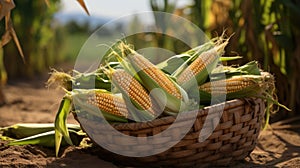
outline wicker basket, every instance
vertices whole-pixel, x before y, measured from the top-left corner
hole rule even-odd
[[[197,117],[191,129],[180,142],[175,145],[168,150],[161,153],[145,157],[128,157],[116,154],[96,145],[92,153],[96,154],[101,158],[105,160],[110,161],[118,165],[127,166],[156,167],[200,167],[220,165],[223,166],[231,164],[237,160],[241,160],[251,153],[255,146],[260,131],[265,109],[265,104],[263,100],[254,98],[248,98],[246,99],[237,99],[214,105],[198,111]],[[131,136],[142,137],[154,135],[168,128],[174,121],[176,117],[170,116],[143,123],[135,123],[115,124],[111,125],[120,132]],[[105,134],[105,131],[99,123],[88,120],[75,115],[75,117],[80,123],[84,130],[93,130],[93,132],[87,132],[92,140],[99,134]],[[202,142],[199,142],[199,133],[202,129],[211,129],[215,128],[210,136]],[[174,128],[174,134],[163,137],[155,147],[159,148],[164,145],[167,141],[172,141],[172,136],[176,136],[176,132],[181,130]],[[121,150],[129,150],[143,146],[148,141],[135,144],[125,144]],[[222,114],[220,120],[215,120],[216,117],[210,117],[208,126],[203,128],[203,124],[208,115],[209,113],[217,114],[208,116],[216,116]],[[119,143],[114,140],[113,136],[107,135],[107,137],[112,144]],[[224,106],[224,112],[220,113],[220,106]],[[189,120],[189,116],[185,119]]]

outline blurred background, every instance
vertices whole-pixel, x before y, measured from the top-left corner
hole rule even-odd
[[[14,0],[16,6],[11,12],[12,23],[24,53],[25,64],[15,44],[11,41],[0,50],[0,75],[1,85],[0,89],[5,96],[5,90],[1,89],[8,82],[18,80],[35,80],[40,77],[48,74],[51,67],[66,71],[71,69],[82,46],[90,35],[99,27],[121,16],[144,11],[158,11],[172,13],[188,19],[202,29],[210,39],[221,34],[225,29],[228,36],[234,33],[226,50],[226,55],[240,55],[245,58],[229,63],[234,64],[242,64],[252,60],[257,60],[263,70],[271,72],[275,76],[278,98],[279,102],[291,108],[293,112],[288,112],[282,109],[270,120],[274,121],[291,116],[300,115],[300,74],[298,69],[300,65],[300,1],[294,0],[215,0],[208,1],[204,0],[139,0],[121,1],[115,0],[105,1],[85,0],[90,16],[86,14],[83,8],[75,0],[49,0],[49,5],[43,0]],[[164,48],[179,53],[189,49],[176,40],[157,34],[139,34],[128,39],[128,41],[137,44],[136,49],[152,46]],[[124,28],[141,29],[146,27],[140,27],[136,25],[145,25],[149,27],[162,18],[143,18],[133,17],[125,22],[116,22],[114,26],[102,31],[99,37],[114,42],[116,33],[120,33]],[[0,26],[1,36],[5,31],[5,23],[3,18]],[[153,58],[153,62],[160,62],[162,57]]]

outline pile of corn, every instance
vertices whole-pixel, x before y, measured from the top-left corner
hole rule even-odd
[[[49,85],[59,82],[62,87],[66,90],[66,94],[61,103],[55,122],[56,152],[58,152],[60,142],[64,136],[68,143],[69,135],[66,125],[66,116],[71,112],[80,114],[91,119],[104,119],[110,122],[143,122],[170,115],[175,115],[181,112],[186,112],[204,107],[216,103],[232,99],[250,97],[258,97],[263,98],[267,101],[272,103],[277,102],[273,99],[274,87],[274,79],[272,75],[262,72],[259,68],[257,62],[253,61],[239,67],[222,66],[222,62],[239,58],[241,57],[223,57],[224,49],[228,43],[228,39],[219,37],[179,55],[176,55],[156,65],[151,62],[141,54],[134,50],[132,46],[121,41],[116,44],[109,52],[107,57],[106,64],[102,65],[93,73],[83,73],[75,72],[74,77],[65,73],[54,71],[48,81]],[[217,101],[212,102],[212,98]]]

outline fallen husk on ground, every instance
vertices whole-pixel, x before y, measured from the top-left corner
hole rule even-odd
[[[55,128],[53,123],[47,123],[43,124],[35,123],[18,123],[20,124],[16,124],[6,127],[0,128],[0,139],[4,140],[9,141],[7,144],[8,146],[17,145],[38,145],[46,147],[53,148],[55,147]],[[86,135],[81,129],[79,125],[75,124],[66,124],[67,129],[70,134],[70,138],[73,144],[77,146],[79,146],[81,142],[86,136]],[[64,139],[61,143],[62,146],[66,146],[69,145]]]

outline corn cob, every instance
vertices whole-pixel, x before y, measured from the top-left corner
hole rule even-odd
[[[224,39],[221,37],[217,37],[219,38],[215,38],[203,44],[193,48],[189,50],[178,55],[175,55],[157,64],[156,66],[164,72],[168,74],[173,74],[171,75],[175,76],[180,73],[189,65],[202,53],[212,48],[216,45],[220,43]],[[226,61],[230,61],[242,58],[243,57],[238,56],[234,56],[226,57],[223,56],[219,58],[220,63],[221,62]]]
[[[110,93],[95,93],[95,95],[92,95],[88,97],[87,103],[94,106],[98,107],[100,110],[108,113],[114,115],[126,118],[128,117],[128,111],[125,104],[124,100],[120,97],[114,95]]]
[[[120,47],[124,54],[120,55],[116,54],[119,61],[123,67],[133,74],[138,74],[133,76],[150,92],[154,89],[160,89],[161,92],[153,95],[154,98],[159,105],[160,109],[163,106],[174,112],[178,112],[184,108],[184,102],[181,100],[187,100],[187,94],[168,76],[148,60],[125,44],[121,43]]]
[[[174,96],[178,98],[178,99],[182,98],[181,95],[180,91],[176,86],[162,71],[155,67],[152,63],[142,56],[137,53],[129,57],[131,57],[131,62],[134,62],[138,68],[144,68],[139,70],[142,70],[151,78],[155,81],[156,81],[158,85],[164,89],[169,93]]]
[[[203,93],[208,93],[208,95],[213,96],[220,97],[218,96],[226,95],[226,100],[230,99],[247,97],[256,96],[258,95],[267,89],[266,83],[265,85],[264,82],[264,78],[263,76],[255,75],[241,75],[239,76],[234,76],[230,78],[209,82],[199,86],[200,91]],[[203,100],[206,97],[202,97]]]
[[[217,94],[232,93],[244,89],[249,86],[256,84],[256,83],[249,78],[247,77],[236,76],[236,77],[231,78],[223,80],[214,81],[212,82],[206,83],[200,86],[200,89],[207,92],[211,93],[215,91],[219,91],[215,93]],[[224,88],[226,89],[223,89]]]
[[[172,74],[177,72],[180,71],[181,68],[177,68],[179,67],[186,68],[182,65],[189,65],[193,60],[192,56],[193,57],[197,54],[201,54],[201,53],[206,51],[212,48],[215,44],[214,40],[212,40],[208,42],[196,47],[189,50],[185,52],[178,55],[173,56],[162,62],[156,65],[159,69],[163,70],[165,73]]]
[[[72,145],[72,141],[70,137],[66,122],[68,114],[71,112],[71,106],[76,113],[86,115],[90,115],[104,118],[109,121],[116,122],[116,121],[121,122],[127,122],[126,116],[128,116],[128,112],[124,100],[120,97],[105,90],[101,89],[88,89],[90,90],[82,89],[73,89],[72,91],[67,93],[62,100],[59,108],[55,118],[55,146],[56,156],[58,156],[59,149],[63,138],[63,136],[68,144]],[[99,109],[101,110],[101,114],[99,113]]]
[[[221,54],[224,52],[224,48],[225,48],[228,42],[228,38],[227,40],[219,45],[218,45],[207,51],[202,53],[184,70],[181,73],[173,75],[177,78],[177,81],[181,87],[182,86],[184,89],[188,90],[194,88],[191,86],[195,85],[194,78],[196,79],[198,85],[200,85],[206,81],[209,73],[217,66],[217,63]]]
[[[126,100],[127,107],[130,108],[130,111],[134,120],[138,120],[140,121],[145,119],[148,120],[153,119],[156,114],[158,114],[159,110],[157,105],[153,98],[149,95],[146,89],[134,78],[128,73],[124,70],[120,69],[117,70],[111,69],[107,71],[110,74],[107,76],[110,76],[113,83],[121,92],[122,93],[124,98],[129,100],[127,102]],[[133,104],[129,103],[132,102]],[[133,105],[134,107],[131,106]],[[137,108],[138,110],[135,109]]]

